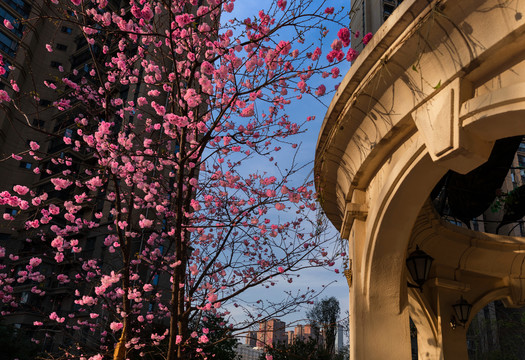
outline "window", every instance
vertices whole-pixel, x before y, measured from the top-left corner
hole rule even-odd
[[[40,119],[36,119],[36,118],[32,120],[32,125],[39,128],[43,128],[45,123],[45,121]]]
[[[2,22],[3,24],[4,19],[10,21],[14,28],[10,31],[12,32],[16,35],[20,37],[22,36],[23,26],[18,20],[18,19],[9,13],[4,7],[0,6],[0,22]]]
[[[32,7],[23,0],[3,0],[3,3],[22,15],[26,19],[29,15]]]
[[[51,105],[51,101],[46,99],[40,99],[39,101],[39,105],[43,107],[47,107],[47,106]]]
[[[51,67],[56,68],[58,68],[63,65],[59,62],[55,61],[51,61]]]
[[[10,214],[8,215],[14,216],[16,215],[18,211],[17,210],[13,208],[8,207],[6,209],[5,207],[4,213],[6,214]]]
[[[55,47],[57,50],[61,51],[65,51],[67,50],[67,46],[63,44],[57,43]]]
[[[386,20],[392,13],[398,5],[399,5],[400,1],[390,0],[383,0],[383,21],[387,21]]]
[[[7,55],[14,57],[16,53],[16,51],[18,47],[18,41],[14,40],[7,35],[2,32],[0,32],[0,50],[4,51]]]
[[[72,33],[72,28],[66,26],[62,26],[61,28],[61,32],[63,33],[70,34]]]
[[[28,170],[32,168],[32,163],[24,161],[20,161],[19,166],[21,168],[28,169]]]

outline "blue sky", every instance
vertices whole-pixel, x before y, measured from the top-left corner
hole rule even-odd
[[[305,95],[301,101],[296,101],[289,105],[287,113],[292,121],[301,123],[309,116],[315,116],[316,120],[309,122],[306,133],[299,135],[293,142],[301,142],[301,149],[299,153],[299,161],[308,164],[305,174],[311,171],[315,154],[315,148],[318,136],[326,111],[334,93],[334,86],[340,82],[350,67],[346,62],[339,66],[341,76],[336,79],[329,78],[325,79],[319,79],[310,84],[313,89],[321,82],[326,85],[327,91],[326,95],[318,99],[311,95]],[[332,270],[319,269],[313,269],[302,271],[300,278],[295,279],[291,285],[287,283],[280,283],[266,291],[268,298],[274,298],[286,290],[309,287],[323,292],[320,298],[334,296],[339,300],[341,309],[341,316],[345,316],[348,309],[348,286],[342,273],[337,274],[333,271],[336,267],[342,270],[342,264],[341,260]],[[268,8],[270,0],[236,0],[235,9],[229,16],[241,19],[252,17],[262,8]],[[303,309],[302,311],[280,318],[288,323],[297,322],[305,318],[307,309]],[[327,6],[333,6],[337,9],[343,6],[347,12],[351,5],[349,0],[336,0],[326,2]],[[340,26],[334,26],[327,22],[326,26],[330,31],[326,40],[328,46],[336,36]],[[248,299],[260,297],[261,289],[256,289],[244,295]],[[283,151],[275,154],[276,160],[286,162],[289,153]],[[231,308],[233,319],[243,316],[233,308]],[[331,234],[336,235],[337,231],[330,224]],[[307,38],[305,42],[317,40]],[[325,284],[331,284],[325,288]]]

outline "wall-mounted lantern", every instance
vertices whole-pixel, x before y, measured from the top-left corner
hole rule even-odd
[[[420,249],[416,245],[416,250],[410,254],[406,260],[406,265],[409,272],[412,278],[416,283],[416,285],[410,283],[406,284],[410,287],[419,288],[422,292],[422,287],[425,282],[428,278],[432,263],[434,259],[429,255]]]
[[[465,327],[466,324],[469,318],[472,307],[470,303],[461,296],[457,303],[452,306],[456,315],[452,317],[450,325],[454,329],[456,326],[456,318],[458,323]]]

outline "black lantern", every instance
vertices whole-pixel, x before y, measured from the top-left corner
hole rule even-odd
[[[457,319],[459,323],[460,323],[464,326],[468,320],[469,318],[472,307],[472,305],[461,296],[457,303],[453,305],[453,308]]]
[[[434,259],[416,246],[416,250],[410,254],[406,261],[406,265],[411,276],[417,285],[415,285],[408,283],[408,287],[414,287],[419,288],[422,292],[422,286],[428,278],[432,263]]]

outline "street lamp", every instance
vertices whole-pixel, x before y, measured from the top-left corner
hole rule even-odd
[[[416,250],[410,254],[406,260],[406,265],[409,272],[412,278],[416,283],[417,285],[412,284],[408,281],[407,286],[410,287],[419,288],[422,293],[422,286],[428,278],[432,263],[434,259],[429,255],[420,249],[416,245]]]

